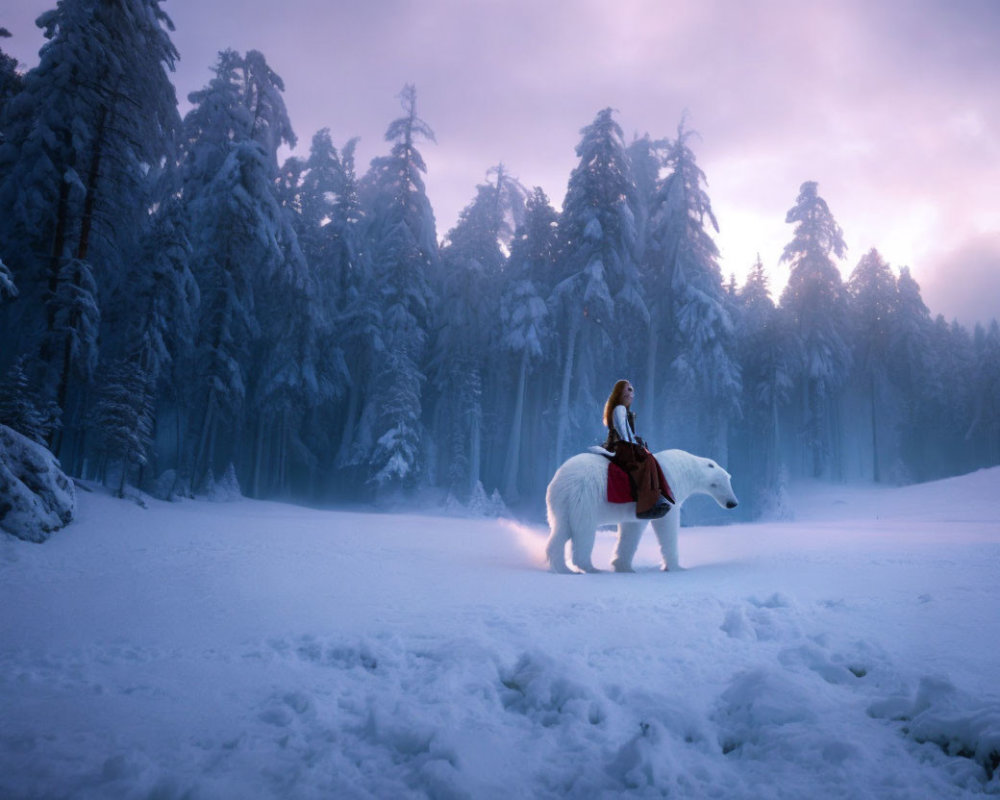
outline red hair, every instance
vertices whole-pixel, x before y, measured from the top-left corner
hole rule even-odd
[[[604,425],[609,428],[613,427],[613,422],[612,418],[615,407],[619,405],[623,405],[621,399],[625,389],[631,383],[627,380],[623,379],[617,381],[614,386],[605,405],[603,416]]]

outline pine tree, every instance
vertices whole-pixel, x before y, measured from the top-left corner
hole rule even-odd
[[[285,317],[276,307],[287,300],[293,287],[302,292],[306,285],[304,266],[289,220],[277,197],[277,148],[281,142],[295,143],[280,94],[283,85],[259,52],[251,51],[244,57],[230,50],[220,54],[210,86],[189,96],[194,107],[185,118],[185,148],[182,189],[191,232],[192,260],[201,295],[194,401],[202,418],[192,461],[196,484],[213,468],[231,462],[242,425],[251,352],[256,342],[266,347],[278,341],[274,331],[261,330],[262,319],[271,324]],[[268,379],[256,370],[254,375],[257,391]],[[258,349],[252,353],[259,365],[268,356]],[[217,452],[222,433],[227,434],[223,452]],[[267,305],[276,309],[268,318]]]
[[[59,409],[53,402],[42,400],[31,384],[26,367],[26,356],[21,355],[11,366],[0,383],[0,424],[9,427],[39,444],[45,444],[59,424]]]
[[[427,199],[422,177],[427,168],[415,144],[418,136],[434,141],[433,130],[417,115],[415,87],[407,85],[399,95],[405,115],[389,124],[385,139],[394,144],[389,155],[374,159],[367,179],[368,213],[367,231],[377,302],[381,310],[380,357],[368,401],[373,405],[375,447],[369,462],[372,483],[382,492],[390,492],[413,484],[421,468],[420,451],[424,359],[432,297],[428,275],[438,270],[438,253],[433,212]]]
[[[142,245],[138,256],[127,272],[127,280],[117,293],[113,304],[126,335],[111,351],[117,358],[133,359],[147,372],[154,387],[186,352],[192,349],[200,295],[192,269],[192,249],[183,207],[178,195],[177,177],[172,169],[160,176],[159,201],[155,212],[149,216],[141,241]]]
[[[285,317],[286,323],[294,323],[284,339],[290,347],[270,350],[275,363],[265,371],[271,375],[263,400],[270,413],[279,417],[278,437],[283,440],[279,448],[295,458],[279,455],[276,482],[287,491],[290,469],[297,465],[314,483],[322,463],[330,461],[336,435],[345,427],[338,401],[347,393],[351,376],[346,357],[347,341],[358,335],[343,318],[350,299],[349,285],[357,262],[357,202],[352,155],[357,139],[348,142],[341,157],[326,128],[313,136],[308,159],[289,159],[281,170],[279,195],[285,211],[289,215],[307,272],[307,291],[292,293],[300,313],[293,318]],[[258,496],[262,492],[263,459],[257,457],[251,493]],[[262,426],[257,427],[257,448],[264,446]]]
[[[343,187],[335,202],[330,227],[343,306],[335,324],[335,330],[344,352],[345,368],[349,385],[346,409],[337,409],[336,425],[340,428],[340,441],[334,459],[335,466],[341,468],[358,465],[365,462],[372,445],[373,415],[367,402],[369,392],[373,387],[366,377],[375,374],[377,364],[385,347],[382,338],[383,320],[372,263],[372,254],[364,232],[369,221],[360,198],[360,183],[356,175],[354,155],[356,140],[351,140],[343,149],[341,155]]]
[[[23,89],[8,103],[6,139],[0,150],[0,220],[20,289],[29,300],[7,324],[17,351],[39,346],[38,365],[47,371],[45,382],[61,408],[66,405],[68,387],[74,372],[88,380],[90,362],[97,347],[97,328],[87,311],[122,280],[122,270],[136,250],[136,234],[149,207],[142,190],[147,170],[172,156],[171,140],[179,122],[173,88],[167,76],[178,56],[167,34],[173,25],[155,0],[64,0],[37,19],[48,41],[40,53],[40,64],[25,75]],[[26,332],[34,341],[20,338]]]
[[[515,223],[523,214],[525,190],[501,165],[488,170],[487,182],[478,186],[475,199],[463,210],[455,227],[449,232],[442,254],[442,281],[437,293],[439,298],[436,318],[442,321],[433,343],[432,380],[437,395],[435,429],[441,433],[434,440],[447,441],[449,457],[449,489],[460,497],[468,498],[481,480],[485,381],[499,321],[498,307],[505,256],[503,251],[513,236]]]
[[[743,286],[737,293],[738,322],[736,328],[737,355],[741,370],[743,388],[742,405],[745,410],[739,427],[742,433],[739,463],[744,464],[748,493],[754,501],[765,504],[778,486],[781,460],[781,410],[788,400],[792,387],[792,365],[787,349],[789,333],[784,314],[774,305],[763,265],[759,256]],[[739,467],[735,462],[731,468],[735,470]]]
[[[923,473],[918,443],[924,438],[921,432],[921,411],[932,391],[931,387],[941,378],[931,370],[931,345],[934,334],[934,321],[921,296],[919,285],[913,278],[908,267],[903,266],[900,271],[893,313],[894,323],[891,330],[889,372],[891,379],[898,388],[900,397],[899,423],[901,458],[914,476]]]
[[[512,243],[506,273],[506,280],[500,303],[501,347],[513,356],[517,364],[517,377],[511,426],[507,433],[507,447],[502,480],[503,495],[509,503],[516,501],[519,493],[517,480],[520,468],[521,445],[524,434],[523,421],[529,369],[544,356],[546,341],[551,334],[549,317],[545,299],[551,286],[557,243],[557,228],[558,216],[541,188],[536,187],[527,200],[524,223],[518,230]]]
[[[18,63],[16,59],[5,53],[0,48],[0,146],[5,140],[5,127],[4,122],[5,110],[10,100],[22,90],[24,82],[23,77],[17,69]],[[12,34],[6,29],[0,26],[0,39],[9,38]],[[0,175],[0,181],[2,181],[2,175]]]
[[[727,421],[739,415],[740,368],[734,357],[734,329],[717,261],[719,252],[706,226],[719,230],[704,184],[705,178],[688,143],[694,132],[685,129],[683,120],[667,153],[665,162],[669,172],[655,197],[647,248],[645,285],[650,287],[655,306],[647,344],[648,387],[644,389],[653,405],[659,341],[665,336],[673,337],[671,366],[677,378],[677,390],[684,390],[688,399],[679,406],[699,408],[689,427],[701,429],[699,439],[724,459]]]
[[[649,272],[646,256],[647,238],[650,231],[650,219],[656,203],[656,196],[662,183],[661,174],[666,162],[666,155],[670,145],[667,139],[653,140],[647,134],[642,137],[635,137],[627,149],[627,153],[635,186],[634,211],[636,235],[635,258],[640,267],[645,287]],[[652,299],[651,295],[647,300],[648,305]]]
[[[980,466],[993,466],[1000,462],[1000,323],[994,318],[987,328],[977,325],[974,337],[976,376],[973,388],[975,393],[974,416],[965,436],[966,441],[974,442]]]
[[[889,266],[874,247],[858,263],[846,286],[851,312],[854,367],[869,398],[873,478],[875,482],[881,482],[883,476],[880,456],[879,425],[879,408],[885,410],[889,389],[887,381],[892,330],[896,303],[896,281]]]
[[[152,442],[153,422],[152,398],[148,376],[136,362],[117,361],[109,366],[99,391],[94,411],[94,426],[102,442],[102,449],[105,457],[120,462],[121,473],[116,495],[123,498],[128,475],[132,466],[146,464]]]
[[[560,246],[557,271],[560,279],[550,297],[552,315],[561,344],[561,379],[557,412],[555,454],[557,462],[563,459],[571,432],[584,413],[590,420],[599,401],[592,391],[598,383],[605,383],[631,366],[611,357],[612,343],[620,346],[646,327],[649,317],[641,291],[635,262],[634,187],[621,129],[609,107],[599,112],[593,122],[581,130],[582,138],[575,151],[580,160],[570,176],[559,224]],[[570,406],[570,394],[580,395],[577,409]],[[573,392],[574,374],[583,391]],[[605,365],[614,362],[617,372],[611,372]]]
[[[842,279],[830,255],[842,258],[846,250],[842,233],[825,201],[818,193],[817,182],[802,183],[796,205],[787,213],[786,222],[796,224],[793,240],[785,247],[781,260],[791,265],[789,281],[781,296],[781,305],[791,316],[799,359],[796,378],[802,399],[803,431],[812,474],[818,478],[830,469],[834,436],[836,391],[850,368],[851,358],[846,338],[846,300]]]

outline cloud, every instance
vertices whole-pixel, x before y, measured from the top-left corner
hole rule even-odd
[[[932,309],[946,306],[948,280],[934,281],[934,269],[954,269],[941,253],[958,252],[977,237],[1000,232],[996,186],[1000,184],[1000,94],[993,87],[1000,72],[1000,4],[993,0],[840,0],[830,3],[772,0],[738,3],[727,0],[545,0],[380,0],[354,4],[290,0],[275,15],[268,0],[215,0],[209,3],[165,3],[177,27],[172,37],[182,56],[176,77],[180,99],[205,84],[219,48],[260,49],[286,83],[286,101],[302,154],[316,129],[329,127],[335,144],[359,135],[358,167],[385,150],[383,131],[400,110],[395,96],[406,81],[417,84],[419,113],[437,133],[438,143],[421,147],[428,165],[427,186],[442,237],[474,194],[488,167],[501,161],[528,186],[541,185],[557,206],[562,201],[581,131],[603,107],[614,107],[625,133],[672,136],[683,113],[702,137],[693,144],[722,230],[723,271],[744,275],[760,251],[777,292],[786,279],[776,259],[793,232],[783,221],[803,180],[817,180],[850,246],[842,270],[846,276],[867,249],[877,247],[890,262],[924,275],[925,298]],[[21,0],[5,22],[16,36],[3,44],[8,53],[24,44],[25,22],[53,5],[53,0]]]
[[[928,303],[933,314],[943,314],[947,320],[957,319],[964,325],[987,324],[994,319],[1000,319],[1000,232],[983,235],[962,243],[959,247],[936,258],[922,271],[914,275],[921,284],[922,293],[925,298],[933,296],[935,304]],[[926,277],[921,279],[922,272],[926,272]]]

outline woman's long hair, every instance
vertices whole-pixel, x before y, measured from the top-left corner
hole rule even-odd
[[[614,386],[605,405],[603,416],[604,425],[610,429],[613,425],[613,419],[612,419],[614,408],[619,405],[623,405],[621,399],[626,386],[630,383],[628,380],[623,379],[617,381]]]

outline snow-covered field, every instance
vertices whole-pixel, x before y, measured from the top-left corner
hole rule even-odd
[[[289,798],[524,797],[947,798],[1000,793],[1000,468],[945,481],[900,489],[793,486],[794,522],[682,529],[679,552],[688,571],[661,574],[651,531],[636,556],[637,574],[553,576],[541,568],[545,529],[512,522],[320,511],[253,501],[138,505],[79,491],[78,521],[41,546],[3,537],[0,547],[0,798]],[[607,566],[614,542],[611,531],[599,533],[595,564]]]

